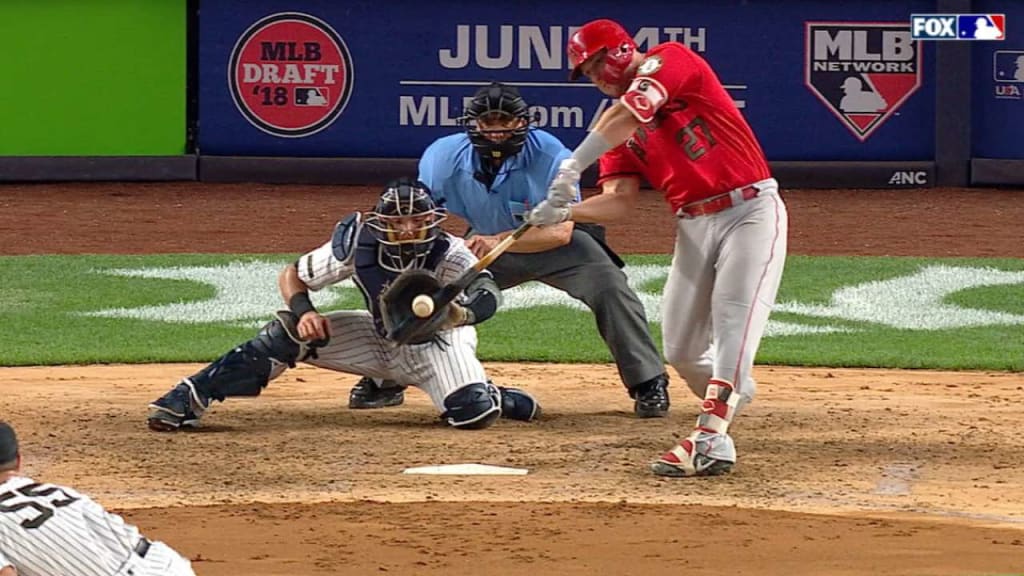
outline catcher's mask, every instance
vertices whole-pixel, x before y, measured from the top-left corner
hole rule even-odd
[[[365,224],[380,244],[378,261],[383,268],[398,272],[410,268],[419,268],[423,266],[434,242],[441,232],[439,225],[447,218],[446,210],[436,205],[426,185],[419,181],[405,178],[390,182],[384,189],[373,211],[367,214]]]
[[[523,148],[532,118],[529,112],[529,107],[516,88],[496,82],[477,90],[460,120],[468,134],[473,147],[483,158],[491,160],[503,160],[516,154]]]

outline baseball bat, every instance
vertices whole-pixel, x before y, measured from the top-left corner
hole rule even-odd
[[[490,251],[482,257],[472,266],[462,273],[455,281],[442,287],[434,293],[430,295],[434,303],[435,315],[446,305],[452,301],[472,283],[484,269],[500,256],[532,226],[529,222],[525,222],[500,242]],[[408,336],[407,332],[418,322],[428,320],[412,317],[407,317],[392,331],[391,339],[402,344]]]
[[[460,293],[488,266],[501,255],[528,230],[533,226],[529,223],[525,222],[510,235],[497,244],[494,248],[478,260],[478,262],[468,269],[457,279],[452,283],[441,288],[442,289],[432,296],[435,302],[435,308],[442,306],[452,301]]]

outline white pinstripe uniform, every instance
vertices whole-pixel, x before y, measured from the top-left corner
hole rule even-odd
[[[0,569],[12,565],[20,576],[196,576],[189,561],[161,542],[150,542],[143,558],[139,553],[140,542],[145,542],[136,527],[126,523],[120,516],[108,512],[91,498],[66,487],[38,483],[27,477],[15,476],[0,484]]]
[[[477,338],[474,326],[462,326],[440,333],[450,346],[427,344],[398,346],[378,334],[370,311],[332,311],[324,315],[330,320],[332,335],[328,345],[317,350],[317,358],[309,358],[304,362],[328,369],[396,381],[400,384],[416,386],[427,393],[439,411],[445,411],[444,400],[450,393],[468,384],[486,382],[486,374],[476,355]],[[336,257],[330,241],[302,256],[297,267],[299,278],[312,290],[318,290],[354,276],[356,271],[353,257],[343,262]],[[477,262],[477,258],[465,245],[462,239],[443,233],[448,239],[449,247],[434,271],[441,284],[449,284]],[[271,379],[280,374],[284,367],[279,366],[271,373]],[[378,298],[378,294],[368,294],[370,298]]]

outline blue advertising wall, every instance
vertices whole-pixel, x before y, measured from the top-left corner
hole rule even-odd
[[[518,84],[528,102],[538,107],[542,125],[572,147],[583,137],[588,125],[609,102],[587,82],[568,83],[564,46],[571,28],[595,17],[613,17],[635,32],[642,50],[663,41],[680,40],[707,57],[754,128],[771,160],[931,160],[934,156],[934,43],[914,43],[922,53],[907,64],[898,28],[914,12],[935,12],[936,0],[905,1],[867,0],[842,4],[807,0],[755,0],[711,2],[679,1],[640,12],[630,3],[595,0],[587,3],[522,0],[511,10],[508,5],[454,0],[442,3],[397,0],[389,2],[306,0],[201,0],[199,22],[199,152],[205,155],[311,157],[417,157],[429,142],[456,129],[464,97],[489,80]],[[840,86],[849,76],[888,95],[886,107],[876,114],[843,114]],[[259,20],[283,11],[298,13],[291,24],[281,17],[272,30],[252,28]],[[815,71],[810,58],[814,53],[827,55],[823,70]],[[241,44],[249,47],[248,52],[232,55]],[[339,50],[329,47],[334,32]],[[345,107],[334,107],[347,94]]]
[[[1007,26],[1006,40],[973,43],[972,66],[972,107],[973,111],[972,152],[975,157],[1003,159],[1024,159],[1024,1],[1015,2],[988,0],[975,1],[976,12],[1005,13]]]

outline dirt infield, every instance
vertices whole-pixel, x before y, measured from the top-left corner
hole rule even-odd
[[[200,432],[159,436],[144,429],[145,404],[198,365],[0,368],[0,417],[14,422],[22,436],[28,472],[36,478],[70,484],[101,501],[192,558],[198,574],[642,574],[882,574],[947,575],[1024,573],[1024,412],[1020,411],[1024,374],[783,368],[758,365],[759,397],[733,426],[741,461],[731,476],[693,481],[655,478],[645,464],[691,426],[698,404],[675,377],[672,416],[661,420],[638,422],[611,365],[488,364],[495,381],[527,388],[545,405],[545,418],[534,424],[507,422],[479,433],[452,431],[438,424],[425,395],[411,390],[403,407],[368,412],[348,411],[343,400],[355,378],[301,366],[273,382],[262,397],[217,405]],[[372,204],[373,190],[321,187],[119,184],[0,186],[0,253],[301,252],[323,242],[337,216]],[[792,215],[790,253],[1024,257],[1018,226],[1024,216],[1024,198],[1019,191],[929,189],[910,191],[784,191]],[[654,192],[645,197],[642,216],[610,229],[610,241],[621,252],[667,252],[672,246],[671,218]],[[475,461],[528,468],[531,474],[513,477],[427,477],[400,474],[408,466]]]

